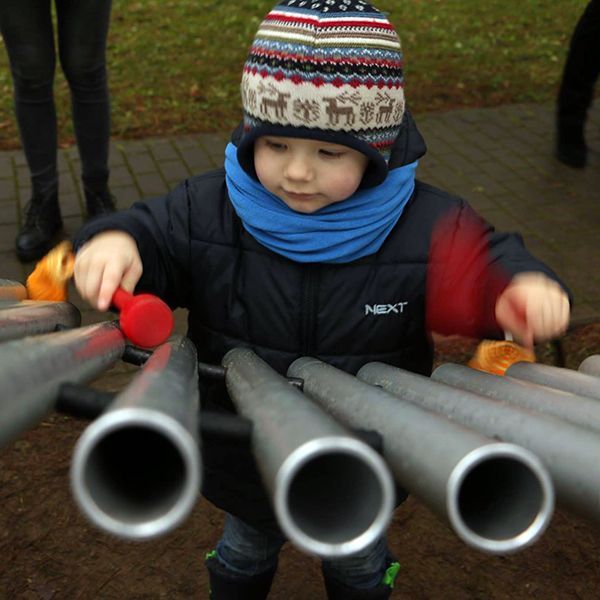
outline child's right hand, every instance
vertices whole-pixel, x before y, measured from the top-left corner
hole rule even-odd
[[[134,238],[122,231],[110,230],[96,235],[83,245],[76,255],[74,269],[74,279],[76,287],[81,296],[97,309],[103,312],[109,308],[114,293],[119,286],[129,292],[133,291],[143,272],[142,262]]]

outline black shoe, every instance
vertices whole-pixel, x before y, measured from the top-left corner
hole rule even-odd
[[[567,117],[559,117],[557,128],[557,141],[555,155],[558,160],[567,165],[574,168],[582,168],[586,166],[588,149],[584,137],[584,119],[569,116]]]
[[[44,256],[59,240],[59,235],[62,229],[62,221],[57,191],[46,196],[34,196],[25,208],[25,223],[18,234],[15,242],[17,256],[21,262],[28,262],[37,260]]]
[[[90,219],[109,214],[115,212],[115,199],[108,187],[106,187],[100,191],[95,191],[85,187],[84,191],[86,206],[87,218]]]
[[[585,168],[587,161],[587,148],[585,144],[581,145],[564,143],[559,142],[557,145],[555,155],[559,161],[573,168]]]
[[[277,566],[266,572],[257,574],[253,576],[243,576],[232,573],[219,562],[216,556],[216,552],[214,551],[207,555],[205,562],[209,575],[209,581],[210,589],[209,596],[210,600],[265,600],[270,590]]]

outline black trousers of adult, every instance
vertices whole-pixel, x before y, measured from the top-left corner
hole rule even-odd
[[[561,83],[558,100],[558,123],[573,122],[583,125],[587,116],[587,112],[593,101],[595,83],[600,75],[600,0],[591,0],[579,20],[573,32]]]
[[[33,196],[46,196],[56,192],[58,185],[57,156],[57,127],[53,88],[56,63],[56,59],[51,0],[0,0],[0,28],[8,53],[14,88],[15,111],[22,143],[30,172]],[[55,0],[58,48],[60,63],[70,88],[72,117],[82,168],[82,179],[85,186],[93,190],[102,190],[108,180],[108,153],[110,129],[110,112],[106,62],[106,45],[111,9],[111,0]]]

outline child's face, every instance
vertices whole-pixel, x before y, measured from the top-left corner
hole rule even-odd
[[[358,189],[368,163],[367,156],[346,146],[315,140],[273,136],[262,136],[254,144],[254,163],[258,179],[265,188],[277,196],[289,207],[297,212],[310,213],[329,205],[346,199]]]

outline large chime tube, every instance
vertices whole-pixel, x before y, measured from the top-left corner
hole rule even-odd
[[[18,302],[0,301],[0,342],[54,331],[58,328],[76,328],[81,324],[81,316],[79,311],[73,304],[66,302],[59,302],[25,300]]]
[[[578,395],[506,376],[495,375],[467,367],[459,364],[448,363],[439,366],[431,376],[433,380],[481,395],[507,402],[511,404],[559,418],[574,424],[600,432],[600,402],[591,398]]]
[[[505,374],[511,377],[568,392],[582,396],[593,398],[600,401],[600,378],[570,369],[556,367],[537,363],[520,362],[512,365],[507,369]]]
[[[439,516],[446,519],[460,538],[472,547],[491,553],[505,554],[518,551],[538,539],[545,529],[553,512],[554,494],[549,475],[537,457],[527,450],[513,444],[496,442],[442,416],[422,409],[316,359],[300,358],[290,365],[287,375],[303,379],[303,391],[335,418],[349,426],[376,430],[383,438],[383,453],[397,480]]]
[[[80,508],[93,524],[106,531],[126,539],[146,539],[167,533],[181,523],[193,508],[199,491],[201,476],[201,466],[198,438],[199,400],[196,350],[189,339],[176,335],[172,340],[158,347],[129,385],[115,399],[105,413],[88,426],[76,444],[71,469],[71,482],[74,496]]]
[[[592,355],[583,360],[579,366],[577,371],[597,377],[600,377],[600,355]]]
[[[226,369],[226,385],[238,412],[253,422],[252,449],[265,485],[270,494],[279,525],[288,538],[304,551],[326,557],[340,557],[359,551],[384,533],[391,517],[394,503],[394,487],[390,473],[382,458],[370,447],[349,432],[270,367],[249,349],[237,348],[227,353],[222,362]]]
[[[535,412],[434,381],[426,377],[380,363],[369,363],[359,370],[358,377],[366,382],[379,386],[404,399],[439,413],[491,437],[518,444],[530,450],[538,456],[549,471],[555,486],[558,500],[569,508],[600,524],[600,503],[598,493],[600,489],[600,437],[594,432],[550,416]]]
[[[79,328],[9,341],[0,344],[0,378],[1,384],[0,407],[0,447],[11,442],[28,429],[34,426],[52,411],[61,385],[65,383],[85,383],[109,368],[121,357],[125,348],[125,340],[116,323],[107,322]]]

